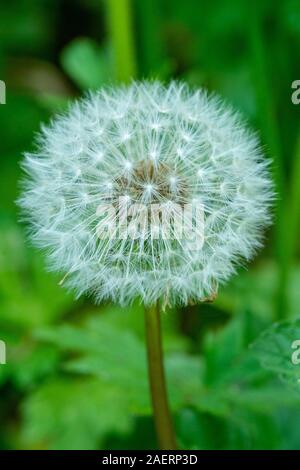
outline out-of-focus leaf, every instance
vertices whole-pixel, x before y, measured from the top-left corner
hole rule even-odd
[[[95,89],[107,82],[111,82],[113,78],[111,68],[108,51],[99,47],[94,41],[88,38],[77,38],[68,45],[66,46],[61,55],[61,62],[64,69],[67,73],[81,89]]]
[[[239,408],[240,414],[239,423],[233,423],[232,420],[226,420],[210,415],[197,412],[195,409],[183,409],[179,414],[176,422],[177,426],[177,436],[182,448],[193,450],[197,449],[204,450],[241,450],[264,449],[275,449],[279,447],[280,443],[280,435],[278,425],[271,416],[255,415]]]
[[[25,240],[25,233],[13,222],[7,219],[7,222],[0,224],[1,235],[0,246],[0,299],[1,303],[0,318],[0,325],[5,322],[9,325],[17,324],[19,329],[23,329],[27,330],[34,326],[50,323],[59,316],[63,314],[65,309],[69,308],[72,298],[66,291],[58,286],[58,279],[53,275],[46,272],[42,255],[33,250],[29,250]]]
[[[66,96],[61,95],[57,95],[46,93],[44,93],[37,96],[36,99],[47,111],[54,112],[61,112],[66,110],[70,101],[70,98]]]
[[[273,316],[276,291],[276,287],[278,284],[278,269],[274,262],[267,261],[258,265],[254,270],[240,272],[238,277],[234,277],[226,286],[221,289],[215,304],[219,307],[230,312],[246,306],[249,310],[259,316],[266,322],[270,322]],[[292,271],[288,288],[289,306],[289,312],[286,312],[286,316],[295,317],[299,315],[300,292],[299,288],[300,276],[300,266],[296,265]]]
[[[224,398],[234,406],[251,411],[270,415],[276,409],[282,407],[299,405],[300,403],[299,397],[294,393],[284,389],[282,386],[275,382],[276,383],[260,386],[258,385],[249,389],[245,388],[233,387],[231,389],[227,390]]]
[[[96,376],[100,378],[103,382],[117,387],[121,390],[126,389],[130,412],[143,415],[151,413],[147,372],[146,351],[143,342],[129,330],[119,329],[115,325],[111,325],[107,319],[99,318],[93,318],[82,328],[65,325],[57,328],[45,329],[38,334],[39,338],[56,345],[64,351],[75,354],[80,356],[70,360],[65,365],[66,370],[73,373]],[[201,389],[201,364],[199,360],[182,352],[175,353],[169,353],[166,358],[166,366],[172,409],[176,410],[185,404],[193,401],[195,396],[199,396]]]
[[[295,363],[293,362],[293,354],[297,355],[297,348],[299,351],[299,344],[298,346],[293,343],[297,340],[300,340],[300,321],[298,318],[297,320],[284,322],[275,324],[261,335],[257,341],[253,344],[252,349],[260,361],[263,367],[274,373],[288,383],[294,386],[300,392],[300,364]]]
[[[231,322],[226,328],[214,335],[210,334],[205,343],[203,363],[197,358],[182,351],[177,353],[166,351],[166,367],[168,386],[172,410],[177,411],[186,406],[194,407],[201,412],[230,421],[235,426],[241,425],[246,426],[241,410],[255,413],[270,414],[280,406],[293,406],[299,403],[298,396],[288,393],[282,398],[284,391],[283,386],[270,380],[270,376],[260,365],[246,345],[244,336],[245,328],[243,316]],[[43,329],[38,335],[39,339],[58,346],[67,356],[64,369],[69,372],[89,377],[98,377],[101,382],[120,390],[126,390],[128,413],[139,415],[151,414],[148,386],[146,355],[144,342],[131,331],[125,328],[121,329],[111,322],[112,318],[107,317],[93,317],[82,326],[76,327],[67,325],[56,328]]]
[[[31,390],[38,384],[39,384],[57,371],[59,362],[59,353],[55,348],[46,346],[32,347],[32,345],[25,341],[17,346],[19,347],[12,348],[8,360],[7,367],[11,382],[19,389],[23,390]]]
[[[51,25],[54,19],[56,8],[56,1],[52,1],[51,8],[47,8],[47,2],[38,2],[31,0],[18,0],[18,4],[14,1],[10,2],[2,2],[1,9],[1,19],[0,38],[1,46],[9,49],[16,48],[21,48],[26,54],[44,50],[45,46],[49,47],[52,37]]]
[[[206,383],[210,384],[213,383],[217,383],[224,380],[224,377],[234,364],[234,362],[241,352],[243,347],[243,334],[241,322],[239,319],[234,321],[216,335],[212,333],[207,335],[204,346],[205,354],[206,373],[205,377]]]
[[[299,39],[300,35],[300,15],[299,4],[297,0],[286,0],[283,5],[283,12],[284,14],[283,18],[285,22],[288,29],[293,33],[298,36]]]
[[[239,316],[228,324],[224,329],[214,334],[210,333],[206,339],[204,349],[204,381],[208,389],[195,403],[197,410],[238,422],[241,410],[247,410],[254,413],[270,414],[280,407],[288,407],[300,404],[299,396],[276,381],[272,375],[262,367],[252,349],[248,348],[245,335],[246,330],[243,316]]]
[[[53,381],[41,387],[26,400],[22,411],[24,418],[23,437],[24,445],[29,448],[40,449],[61,449],[65,450],[98,449],[102,446],[104,437],[110,433],[129,433],[131,426],[131,419],[127,412],[126,396],[125,389],[122,395],[112,387],[102,384],[100,380],[89,379],[80,381],[70,380]]]

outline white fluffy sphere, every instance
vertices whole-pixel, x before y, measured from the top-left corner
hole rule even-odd
[[[148,305],[161,298],[170,305],[199,301],[214,294],[219,284],[231,276],[238,262],[250,258],[261,243],[262,229],[270,222],[269,209],[273,194],[266,161],[259,150],[257,138],[247,130],[238,117],[216,97],[208,96],[204,90],[190,91],[185,85],[174,82],[167,86],[155,82],[133,83],[129,86],[103,89],[74,104],[66,114],[58,117],[47,127],[43,128],[38,140],[36,153],[25,155],[24,166],[27,173],[24,190],[20,203],[30,222],[30,233],[35,244],[47,250],[51,268],[65,273],[63,282],[76,290],[77,294],[92,294],[97,301],[108,299],[124,304],[138,297]],[[136,228],[135,219],[154,205],[159,205],[169,214],[176,212],[178,222],[180,210],[196,201],[202,208],[201,243],[192,243],[187,233],[177,233],[175,219],[171,219],[168,237],[163,236],[159,229],[161,218],[155,220],[147,213],[144,230],[140,226],[134,236],[111,232],[104,236],[108,223],[115,224],[122,214],[121,199],[126,202],[126,210],[132,206],[130,222]],[[102,208],[110,206],[113,210],[104,214]]]

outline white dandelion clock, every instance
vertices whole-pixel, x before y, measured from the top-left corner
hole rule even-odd
[[[75,289],[78,294],[92,294],[98,302],[107,298],[125,305],[138,297],[146,304],[152,304],[161,298],[170,305],[200,301],[215,294],[218,285],[228,279],[242,260],[248,260],[260,246],[263,230],[270,221],[269,210],[273,195],[267,165],[259,149],[257,138],[244,127],[239,117],[214,97],[210,97],[203,91],[191,91],[181,83],[172,83],[168,86],[145,82],[123,87],[104,89],[74,104],[66,114],[57,118],[47,127],[43,128],[38,140],[36,153],[25,155],[24,167],[27,173],[24,191],[20,202],[30,222],[32,240],[38,246],[47,250],[51,268],[63,272],[63,283]]]

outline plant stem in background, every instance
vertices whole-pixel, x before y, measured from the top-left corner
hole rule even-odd
[[[108,18],[108,24],[110,32],[110,36],[114,53],[115,63],[116,77],[118,81],[128,82],[136,76],[137,69],[136,65],[132,24],[131,9],[131,0],[107,0]]]
[[[160,449],[165,450],[175,450],[177,446],[168,402],[163,361],[163,356],[161,334],[160,313],[159,302],[153,306],[145,309],[145,320],[147,345],[148,367],[151,394],[154,416],[155,426]]]
[[[287,217],[285,199],[285,172],[282,152],[280,140],[280,131],[276,113],[275,99],[272,93],[272,84],[267,64],[267,59],[262,32],[262,19],[260,10],[256,4],[247,3],[247,22],[249,26],[249,43],[251,55],[258,113],[261,119],[261,126],[263,137],[273,161],[273,174],[276,187],[277,199],[275,218],[275,252],[279,271],[275,313],[276,319],[281,319],[286,316],[288,309],[288,300],[287,291],[289,274],[286,259],[286,246],[287,242],[286,237]]]
[[[290,187],[287,199],[288,204],[286,204],[286,219],[287,223],[286,228],[286,254],[285,258],[286,262],[287,282],[290,282],[290,276],[293,266],[293,259],[296,253],[300,223],[300,183],[299,185],[300,177],[300,135],[299,133],[297,141],[290,179]]]
[[[140,38],[139,47],[142,52],[141,56],[142,74],[146,76],[156,76],[157,73],[163,69],[164,63],[166,63],[166,58],[161,38],[160,39],[162,6],[158,2],[151,0],[136,1],[136,9],[138,22],[137,22],[139,37]]]
[[[299,132],[296,148],[294,163],[292,167],[289,198],[289,221],[290,225],[289,230],[291,238],[291,247],[292,251],[291,255],[293,256],[296,250],[296,244],[297,244],[300,225],[300,166],[300,134]]]

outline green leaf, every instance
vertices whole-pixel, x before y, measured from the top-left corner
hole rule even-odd
[[[237,319],[233,321],[225,328],[217,334],[210,333],[206,337],[204,344],[204,350],[206,362],[206,372],[205,379],[208,384],[217,383],[224,380],[224,377],[231,368],[238,355],[242,352],[243,346],[243,333],[241,319]]]
[[[237,310],[245,308],[259,316],[265,323],[265,329],[273,319],[274,311],[274,300],[279,280],[278,266],[272,261],[269,261],[261,263],[253,269],[249,271],[242,271],[225,286],[221,289],[215,305],[231,314],[233,310]],[[294,266],[291,272],[288,288],[289,304],[289,317],[297,317],[299,313],[300,291],[299,287],[300,277],[300,264]]]
[[[30,391],[38,384],[39,384],[57,371],[59,364],[59,356],[58,352],[55,348],[43,345],[42,346],[33,348],[29,341],[24,340],[23,344],[18,343],[18,347],[15,347],[7,364],[7,368],[9,372],[11,381],[17,389],[24,391]]]
[[[269,372],[262,368],[256,354],[247,346],[248,332],[248,322],[247,315],[240,315],[219,332],[209,333],[204,341],[204,378],[207,389],[195,402],[195,406],[200,411],[224,418],[233,422],[239,422],[242,416],[241,411],[247,410],[252,413],[271,414],[282,407],[299,406],[299,396],[275,380]],[[260,320],[256,319],[259,325]]]
[[[48,111],[57,113],[58,112],[63,112],[67,110],[70,102],[70,97],[62,95],[51,93],[42,93],[36,96],[36,101],[41,105]]]
[[[112,387],[105,386],[98,380],[75,381],[63,380],[55,380],[42,386],[26,400],[23,409],[23,415],[24,423],[22,433],[25,446],[30,448],[39,449],[77,450],[84,449],[93,450],[103,446],[103,439],[110,433],[129,433],[131,428],[131,419],[127,412],[126,393],[121,394]]]
[[[251,423],[259,417],[267,416],[271,419],[276,410],[286,407],[299,406],[299,397],[285,388],[263,369],[253,353],[247,348],[245,316],[242,315],[232,321],[223,329],[214,333],[210,333],[204,342],[204,356],[202,361],[192,355],[180,350],[175,353],[173,349],[165,351],[165,362],[168,390],[172,411],[178,414],[181,410],[189,407],[201,415],[217,419],[228,429],[234,434],[233,443],[240,439],[244,442],[243,446],[247,447],[247,441],[245,437],[249,434],[254,435],[256,431]],[[59,327],[40,330],[38,334],[39,339],[50,343],[58,348],[65,358],[63,369],[67,377],[71,374],[79,379],[100,381],[102,389],[113,389],[123,404],[123,413],[128,416],[145,416],[153,414],[150,402],[145,346],[143,338],[138,334],[138,329],[130,329],[133,321],[120,316],[121,312],[115,313],[110,309],[105,315],[92,316],[81,325],[76,326],[64,325]],[[130,316],[140,313],[133,309]],[[188,444],[193,447],[194,442]]]
[[[225,420],[189,409],[184,409],[179,414],[176,422],[177,426],[177,435],[181,448],[195,450],[208,450],[212,449],[225,450],[232,449],[236,450],[259,449],[274,449],[278,448],[280,440],[280,434],[274,418],[269,416],[257,415],[240,410],[239,424],[233,423],[232,420]]]
[[[300,319],[278,323],[266,330],[252,346],[253,353],[257,356],[264,368],[274,373],[289,384],[295,387],[300,391],[300,365],[293,363],[292,358],[294,353],[296,356],[298,347],[294,346],[293,345],[296,340],[300,340]]]
[[[12,325],[16,325],[17,330],[23,329],[26,330],[38,325],[50,323],[64,313],[65,309],[69,308],[72,302],[72,297],[66,293],[66,291],[58,286],[58,281],[57,277],[46,272],[42,255],[33,250],[29,250],[26,244],[21,228],[16,225],[14,221],[0,222],[1,237],[0,244],[0,297],[1,305],[0,324]]]
[[[108,51],[100,48],[96,42],[88,38],[77,38],[65,47],[61,55],[61,62],[64,69],[74,82],[82,89],[95,89],[112,80],[111,64],[110,64]]]
[[[67,325],[56,328],[43,329],[38,334],[38,338],[56,345],[63,351],[72,354],[73,358],[65,362],[65,370],[74,373],[98,377],[104,383],[109,384],[122,390],[126,389],[126,394],[128,398],[128,412],[142,415],[151,414],[147,369],[146,352],[144,342],[129,330],[119,328],[111,323],[109,317],[102,318],[95,317],[87,321],[83,327],[76,327]],[[170,391],[170,398],[172,409],[176,410],[186,403],[193,402],[195,396],[199,395],[201,391],[201,364],[199,359],[182,352],[168,353],[166,359],[167,378]]]

